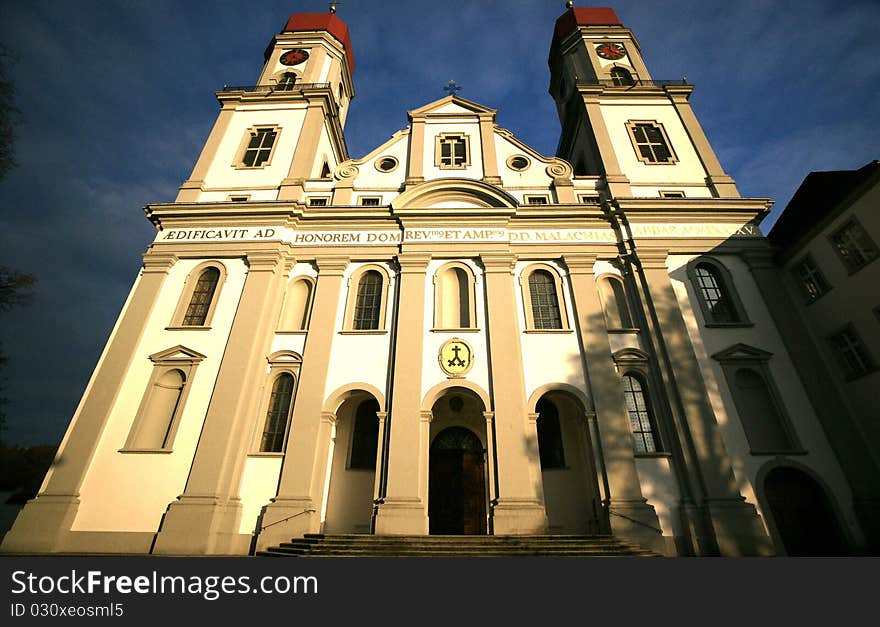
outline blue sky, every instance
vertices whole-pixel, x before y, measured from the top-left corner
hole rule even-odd
[[[0,41],[20,57],[12,72],[23,117],[16,146],[18,165],[0,184],[0,262],[38,275],[34,305],[1,316],[0,337],[10,361],[6,370],[7,440],[27,444],[60,441],[140,266],[140,257],[154,234],[141,209],[148,203],[174,200],[177,187],[188,176],[219,110],[213,92],[226,84],[253,84],[261,68],[263,49],[292,12],[327,11],[326,1],[73,1],[3,0],[0,4]],[[655,79],[686,78],[696,86],[691,102],[726,171],[736,179],[743,196],[773,198],[777,203],[767,227],[809,171],[856,168],[880,156],[880,37],[880,2],[866,1],[678,0],[655,2],[621,0],[611,5],[638,37],[648,67]],[[345,135],[351,156],[361,156],[406,125],[406,111],[445,95],[441,87],[453,78],[463,87],[461,96],[499,110],[498,123],[544,154],[554,154],[560,126],[548,90],[547,56],[555,19],[565,10],[559,0],[346,1],[338,12],[350,27],[356,62],[354,98]]]

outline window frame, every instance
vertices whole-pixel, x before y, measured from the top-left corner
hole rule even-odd
[[[207,260],[195,266],[186,276],[180,296],[171,321],[165,330],[210,330],[212,321],[227,277],[227,271],[225,265],[217,260]],[[185,325],[184,320],[199,279],[204,271],[212,267],[218,269],[220,273],[203,325]]]
[[[119,453],[171,453],[182,418],[186,403],[198,365],[207,356],[181,345],[176,346],[148,356],[153,363],[153,367],[140,403],[123,447],[119,449]],[[175,408],[169,419],[163,447],[144,447],[137,444],[138,438],[151,418],[148,414],[151,401],[159,382],[164,375],[173,370],[178,370],[183,374],[184,380]]]
[[[523,199],[524,204],[528,206],[547,206],[551,204],[549,195],[545,194],[524,194]]]
[[[276,333],[293,334],[298,334],[307,333],[310,325],[310,321],[316,286],[316,281],[314,277],[306,274],[292,276],[287,284],[280,314],[276,330]],[[298,282],[306,282],[309,286],[309,296],[304,311],[304,320],[300,328],[288,328],[287,322],[289,303],[288,298],[291,293],[291,288]]]
[[[630,120],[625,123],[636,157],[639,161],[647,165],[672,165],[678,163],[678,159],[663,125],[663,124],[655,120]],[[649,159],[642,155],[640,148],[640,144],[635,137],[635,130],[637,126],[652,125],[659,131],[662,137],[664,145],[669,155],[669,159],[665,161],[658,161]],[[655,144],[648,142],[649,147]]]
[[[869,351],[867,346],[862,339],[855,326],[852,322],[848,323],[840,327],[834,332],[827,335],[825,339],[828,346],[838,365],[838,371],[844,380],[847,382],[855,381],[869,375],[878,370],[877,362],[873,354]],[[843,354],[838,346],[835,346],[836,339],[844,334],[849,334],[855,338],[855,347],[861,349],[861,355],[857,356],[864,364],[864,369],[858,372],[848,372],[849,367]]]
[[[682,199],[686,198],[686,193],[682,190],[659,190],[659,197],[667,199]]]
[[[572,331],[568,317],[568,307],[566,301],[564,285],[564,276],[561,271],[546,263],[533,263],[523,268],[519,275],[519,280],[526,324],[525,333],[568,333]],[[532,273],[539,270],[548,271],[553,279],[562,328],[540,329],[535,326],[531,291],[529,280]]]
[[[738,343],[712,355],[712,358],[720,364],[728,390],[737,413],[738,421],[744,433],[751,455],[799,455],[806,454],[787,411],[769,366],[772,353],[742,343]],[[749,368],[761,377],[769,395],[781,427],[787,438],[789,447],[780,449],[763,449],[755,447],[754,436],[749,434],[748,419],[744,420],[743,416],[748,410],[743,405],[743,399],[737,394],[736,375],[739,369]]]
[[[433,276],[434,317],[432,331],[455,332],[479,331],[477,320],[476,295],[476,274],[470,266],[460,261],[450,261],[439,266]],[[454,327],[441,324],[442,312],[442,301],[443,297],[440,279],[442,273],[453,269],[459,269],[463,271],[467,282],[468,310],[470,325],[465,327]]]
[[[616,65],[609,70],[609,79],[613,86],[618,87],[632,87],[637,85],[637,82],[634,73],[631,69],[622,66]],[[617,74],[623,72],[624,76]]]
[[[386,327],[387,310],[389,293],[392,288],[391,276],[388,270],[381,264],[369,263],[360,266],[353,270],[348,279],[345,315],[341,333],[348,334],[383,334],[387,332]],[[382,279],[382,286],[380,290],[380,300],[378,329],[354,329],[354,320],[358,288],[362,276],[372,270],[378,272]]]
[[[596,285],[602,306],[606,324],[607,331],[612,332],[638,332],[639,328],[636,325],[635,319],[633,315],[633,309],[630,305],[625,283],[623,277],[613,272],[607,272],[596,277]],[[623,324],[624,320],[621,319],[621,326],[612,326],[609,313],[613,313],[610,309],[610,303],[607,303],[602,287],[602,283],[607,281],[608,283],[615,282],[620,285],[624,299],[623,306],[623,311],[621,311],[621,303],[611,288],[614,295],[617,312],[617,317],[620,317],[620,313],[626,313],[627,321],[631,323],[629,327]]]
[[[307,197],[306,201],[307,207],[327,207],[331,205],[331,196],[319,195],[317,196],[311,196]]]
[[[833,289],[821,269],[816,263],[811,253],[807,253],[791,265],[791,275],[807,305],[811,304],[817,301]],[[824,289],[820,289],[814,297],[807,284],[814,276],[818,276],[820,281],[824,285]],[[811,265],[813,270],[809,271],[812,276],[806,278],[801,270],[807,264]]]
[[[627,368],[621,372],[620,378],[624,400],[624,408],[628,417],[633,446],[633,454],[637,457],[648,457],[663,453],[664,448],[659,433],[653,399],[648,379],[639,369]],[[639,384],[640,391],[645,409],[644,413],[647,414],[648,430],[644,430],[641,417],[637,418],[641,429],[637,432],[633,427],[632,414],[626,402],[628,392],[625,383],[627,379],[635,381]],[[638,438],[636,433],[641,434],[641,440],[646,450],[638,450],[636,444]],[[653,449],[649,450],[644,434],[649,433],[651,437]],[[639,412],[638,407],[635,412]]]
[[[754,325],[749,319],[740,299],[731,274],[724,264],[713,258],[706,256],[702,256],[692,259],[687,265],[687,274],[696,299],[702,312],[704,326],[711,328],[716,327],[749,327]],[[720,292],[726,296],[736,320],[730,321],[721,321],[717,320],[704,296],[702,287],[697,272],[697,266],[706,264],[712,267],[717,273],[716,282],[720,281]]]
[[[236,170],[255,170],[267,168],[271,165],[276,149],[279,143],[282,130],[282,126],[275,124],[253,125],[246,130],[236,153],[236,157],[232,165]],[[267,159],[260,164],[251,166],[246,165],[244,161],[247,150],[252,137],[261,131],[270,131],[276,134],[269,152]]]
[[[248,456],[255,457],[283,457],[286,453],[286,448],[291,436],[294,412],[302,362],[302,358],[299,353],[289,350],[281,350],[273,353],[267,357],[268,367],[256,413],[257,419]],[[262,451],[262,441],[268,418],[269,405],[276,380],[283,374],[290,374],[293,378],[293,385],[290,404],[282,442],[282,451]]]
[[[880,252],[876,243],[858,219],[853,214],[834,230],[828,236],[829,243],[849,275],[853,275],[880,258]],[[837,237],[846,230],[854,227],[858,230],[857,236],[861,236],[863,241],[859,242],[855,241],[855,238],[850,237],[850,245],[854,244],[857,247],[859,254],[865,256],[867,253],[867,258],[855,265],[848,263],[848,258],[846,253],[842,252],[836,240]],[[867,243],[867,249],[861,249]]]
[[[360,196],[358,199],[358,206],[367,207],[378,207],[382,205],[382,196]],[[375,201],[375,204],[368,204],[364,201]]]
[[[470,148],[469,135],[463,132],[449,132],[437,134],[435,140],[435,166],[439,169],[446,170],[450,169],[457,170],[462,170],[468,168],[471,164],[471,152]],[[459,139],[463,141],[465,154],[463,162],[459,165],[455,164],[456,159],[453,146],[450,149],[450,154],[451,164],[444,164],[442,154],[442,145],[446,143],[446,140]]]

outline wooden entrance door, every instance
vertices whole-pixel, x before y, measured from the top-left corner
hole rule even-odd
[[[478,535],[486,533],[486,495],[484,451],[478,437],[466,428],[451,427],[438,434],[431,446],[429,481],[429,517],[431,534],[446,535]]]

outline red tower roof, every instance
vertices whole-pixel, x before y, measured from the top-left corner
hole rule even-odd
[[[552,60],[559,42],[576,30],[580,26],[623,26],[613,9],[608,7],[583,7],[569,9],[557,19],[550,54]]]
[[[354,62],[352,46],[348,27],[336,14],[328,13],[299,13],[291,15],[282,32],[325,31],[329,33],[343,45],[347,55],[348,65],[353,75],[354,69]]]

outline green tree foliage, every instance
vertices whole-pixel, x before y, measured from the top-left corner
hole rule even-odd
[[[4,177],[9,170],[16,165],[14,153],[15,127],[20,118],[20,112],[15,103],[15,88],[11,78],[10,65],[16,61],[15,55],[5,46],[0,45],[0,180]]]

